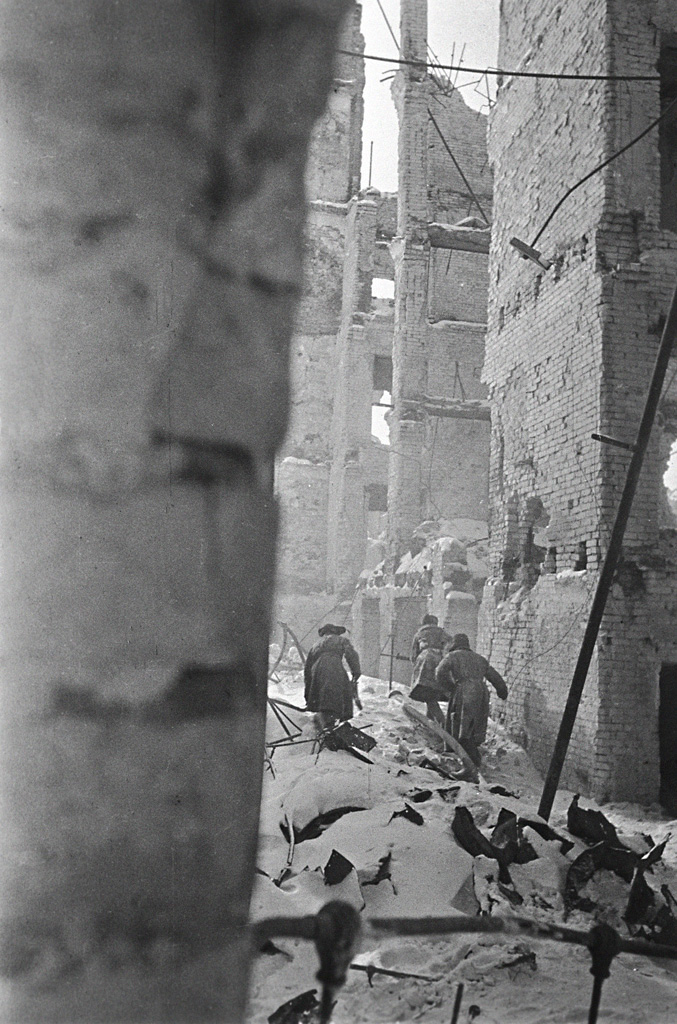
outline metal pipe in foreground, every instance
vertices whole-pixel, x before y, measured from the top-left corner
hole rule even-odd
[[[417,935],[437,935],[457,933],[486,933],[516,935],[528,935],[534,939],[554,941],[590,947],[594,940],[591,932],[532,920],[527,918],[481,917],[459,916],[444,917],[394,917],[365,919],[362,924],[362,935],[367,936],[386,933],[408,936]],[[316,932],[316,916],[272,917],[252,924],[253,943],[260,945],[271,938],[299,938],[314,940]],[[624,938],[618,936],[618,952],[677,960],[677,946],[668,946],[640,939]]]

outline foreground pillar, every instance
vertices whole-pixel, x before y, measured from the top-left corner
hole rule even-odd
[[[345,0],[218,0],[214,3],[88,0],[7,1],[2,10],[3,225],[0,247],[2,261],[3,503],[2,818],[0,956],[6,1021],[240,1021],[246,993],[247,953],[244,929],[253,874],[262,762],[269,609],[273,584],[276,513],[272,500],[272,465],[287,419],[287,350],[301,278],[302,180],[308,135],[332,80],[332,50]]]

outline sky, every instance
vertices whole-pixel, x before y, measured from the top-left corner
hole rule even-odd
[[[498,16],[499,0],[428,0],[428,43],[440,64],[449,64],[454,52],[454,64],[462,63],[482,68],[496,64],[498,43]],[[374,142],[371,184],[382,191],[393,192],[397,191],[397,119],[390,93],[390,81],[381,82],[381,76],[390,74],[396,65],[366,60],[365,108],[363,143],[362,187],[369,185],[370,143]],[[398,57],[398,51],[376,0],[362,0],[362,30],[365,40],[365,53],[379,56]],[[457,78],[457,86],[462,87],[462,96],[471,107],[486,110],[486,81],[473,86],[478,76],[460,72]],[[395,35],[399,39],[399,14],[400,0],[381,0],[381,4]],[[482,88],[485,96],[474,90]]]
[[[440,64],[454,63],[480,68],[497,66],[499,10],[499,0],[428,0],[428,43]],[[397,66],[366,60],[365,105],[363,140],[362,187],[369,185],[371,142],[373,141],[373,155],[371,159],[371,184],[383,192],[397,192],[397,119],[390,92],[390,81],[381,81]],[[362,0],[362,32],[365,39],[365,53],[380,56],[397,57],[398,51],[377,0]],[[473,108],[487,110],[487,83],[493,96],[494,83],[492,79],[477,82],[478,75],[460,72],[456,77],[456,85],[462,89],[463,98]],[[399,14],[400,0],[379,0],[395,36],[399,38]],[[672,489],[677,488],[677,446],[676,442],[665,477],[665,485]],[[385,410],[376,410],[372,430],[383,442],[388,440],[388,430],[383,418]]]

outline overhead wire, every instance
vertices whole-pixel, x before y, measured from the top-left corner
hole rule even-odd
[[[458,65],[451,65],[435,64],[426,60],[388,57],[379,56],[346,49],[340,48],[336,52],[346,56],[357,57],[367,60],[421,68],[448,71],[460,71],[488,76],[558,80],[587,81],[656,82],[660,81],[660,75],[617,75],[533,72],[498,69],[486,67],[481,68]]]

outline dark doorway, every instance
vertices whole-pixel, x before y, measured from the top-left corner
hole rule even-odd
[[[664,664],[661,669],[659,680],[659,746],[660,768],[660,804],[672,814],[677,814],[677,664]]]

